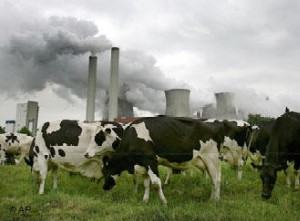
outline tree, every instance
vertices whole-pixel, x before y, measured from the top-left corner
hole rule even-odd
[[[22,127],[18,132],[18,133],[22,133],[28,135],[28,136],[32,136],[32,134],[28,128],[26,127]]]
[[[4,128],[0,126],[0,134],[5,133],[5,132]]]
[[[251,125],[263,126],[269,122],[274,120],[274,118],[268,117],[264,117],[259,114],[249,114],[248,117],[248,121],[250,124]]]

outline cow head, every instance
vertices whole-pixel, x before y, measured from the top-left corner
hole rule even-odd
[[[276,182],[277,176],[277,171],[283,168],[282,166],[276,166],[268,164],[264,164],[266,165],[263,165],[260,176],[262,181],[263,186],[261,195],[263,199],[268,199],[271,197],[272,191]]]
[[[90,143],[84,156],[88,158],[94,157],[96,155],[100,155],[106,152],[109,152],[115,150],[119,144],[121,140],[120,136],[117,132],[116,127],[112,124],[107,124],[103,126],[98,126],[93,135],[92,136],[92,140]]]

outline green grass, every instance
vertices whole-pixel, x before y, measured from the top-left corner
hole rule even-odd
[[[169,205],[164,207],[160,202],[155,190],[151,190],[149,204],[142,203],[143,191],[143,185],[140,186],[138,193],[134,193],[134,187],[132,177],[124,172],[116,187],[111,192],[103,192],[102,187],[102,181],[98,184],[80,176],[71,176],[67,173],[60,171],[59,187],[57,191],[52,190],[52,179],[50,174],[46,181],[45,195],[41,196],[37,195],[38,187],[31,175],[29,168],[23,164],[19,166],[10,166],[0,167],[0,221],[31,220],[29,221],[40,220],[84,220],[115,221],[122,220],[126,221],[167,220],[185,220],[189,221],[198,220],[274,220],[300,221],[300,192],[294,191],[285,187],[285,177],[280,172],[277,184],[273,192],[273,197],[268,201],[262,201],[260,197],[261,185],[258,174],[246,167],[242,181],[237,180],[234,171],[223,165],[222,176],[221,201],[213,202],[209,200],[211,187],[210,180],[196,170],[192,174],[171,176],[171,183],[163,188]],[[165,177],[163,170],[161,177]]]

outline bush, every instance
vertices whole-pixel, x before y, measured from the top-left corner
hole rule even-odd
[[[5,132],[4,128],[0,126],[0,134],[5,133]]]
[[[274,118],[268,117],[264,117],[259,114],[249,114],[248,117],[248,121],[250,124],[251,125],[263,126],[268,123],[274,120]]]
[[[28,128],[26,127],[21,128],[18,132],[18,133],[22,133],[28,135],[28,136],[32,136],[32,134]]]

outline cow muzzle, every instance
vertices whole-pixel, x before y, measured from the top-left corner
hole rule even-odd
[[[116,183],[113,177],[109,177],[106,181],[105,179],[105,182],[103,186],[103,189],[107,191],[112,189],[115,185]]]

